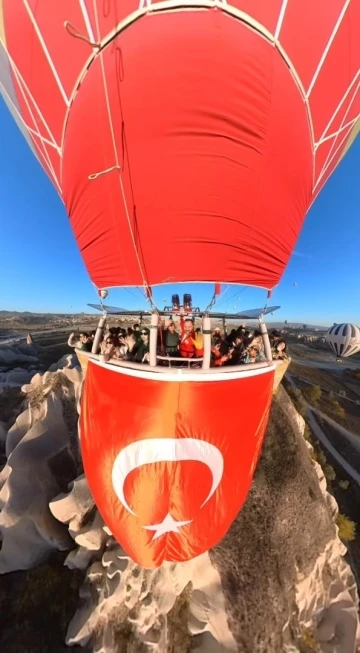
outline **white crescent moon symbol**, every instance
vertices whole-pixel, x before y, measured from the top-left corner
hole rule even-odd
[[[118,498],[127,511],[134,515],[136,514],[128,505],[124,495],[124,486],[127,476],[133,471],[143,465],[160,462],[193,461],[203,462],[210,470],[212,475],[212,485],[209,493],[201,507],[207,503],[217,488],[222,478],[224,465],[223,457],[220,451],[213,445],[203,440],[188,438],[154,438],[135,441],[120,451],[114,462],[112,472],[112,481],[115,492]]]

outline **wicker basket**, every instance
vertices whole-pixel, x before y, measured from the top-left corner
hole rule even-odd
[[[291,359],[283,360],[273,361],[276,365],[275,373],[274,377],[273,394],[276,394],[280,383],[283,377],[289,366]],[[87,370],[88,365],[89,357],[88,353],[78,349],[75,349],[76,354],[80,363],[84,377],[85,377]]]
[[[273,390],[273,394],[276,394],[277,391],[281,381],[290,364],[291,360],[289,357],[288,359],[275,361],[276,365],[274,380]]]
[[[83,352],[83,351],[76,348],[75,351],[76,354],[78,359],[81,366],[84,377],[85,377],[87,370],[88,363],[89,359],[87,352]]]

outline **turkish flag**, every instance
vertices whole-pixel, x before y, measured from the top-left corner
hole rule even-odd
[[[157,373],[144,365],[144,372],[118,367],[108,367],[90,360],[82,394],[80,426],[83,463],[89,486],[101,515],[114,536],[135,562],[147,568],[159,567],[163,561],[185,561],[197,556],[214,546],[226,533],[243,504],[249,491],[265,432],[271,402],[274,372],[271,368],[211,375],[194,374],[189,377]]]

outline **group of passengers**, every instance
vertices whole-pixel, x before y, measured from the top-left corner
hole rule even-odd
[[[260,330],[250,331],[243,326],[232,329],[230,333],[222,332],[218,326],[211,335],[211,366],[236,365],[262,362],[266,360],[262,335]],[[169,359],[189,359],[194,359],[195,366],[197,358],[199,368],[204,352],[203,334],[201,328],[196,328],[192,319],[181,316],[178,331],[173,320],[168,319],[161,323],[158,329],[157,356],[159,363],[169,364]],[[150,363],[150,357],[149,347],[150,341],[150,328],[135,324],[127,329],[119,327],[113,327],[106,329],[103,340],[100,344],[97,352],[103,356],[105,361],[112,359],[133,361],[139,363]],[[287,359],[287,345],[280,332],[273,330],[269,336],[273,359]],[[78,340],[72,333],[67,343],[84,351],[92,351],[95,334],[95,330],[89,333],[81,332]],[[172,364],[177,364],[176,360]]]
[[[213,336],[212,349],[212,365],[216,366],[250,364],[262,362],[266,361],[263,338],[260,330],[249,331],[245,327],[241,326],[236,329],[232,329],[230,333],[223,336],[220,328],[215,329]],[[274,330],[269,337],[273,359],[288,359],[286,342],[278,331]]]
[[[146,327],[141,328],[139,324],[135,324],[134,326],[127,329],[118,327],[112,327],[105,329],[103,340],[101,342],[96,353],[103,355],[106,361],[112,358],[120,360],[132,360],[136,362],[149,362],[149,329]],[[96,333],[94,330],[89,333],[81,331],[77,338],[74,333],[70,334],[68,341],[69,346],[88,352],[92,351]]]

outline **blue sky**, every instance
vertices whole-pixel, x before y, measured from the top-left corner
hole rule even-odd
[[[76,312],[87,311],[86,303],[98,300],[77,248],[64,207],[51,183],[31,152],[4,104],[0,98],[0,232],[1,236],[0,263],[1,282],[0,309],[51,312]],[[360,324],[360,212],[359,203],[360,139],[358,138],[310,210],[294,252],[284,275],[270,302],[283,306],[272,319],[323,325],[344,321]],[[239,287],[229,287],[219,301],[218,310],[231,312],[264,305],[266,291]],[[170,300],[172,292],[188,290],[193,294],[194,303],[204,309],[210,299],[211,287],[197,285],[192,287],[166,286],[153,290],[157,306],[164,306],[164,299]],[[145,308],[147,302],[137,289],[117,289],[111,291],[108,303],[129,308]]]

